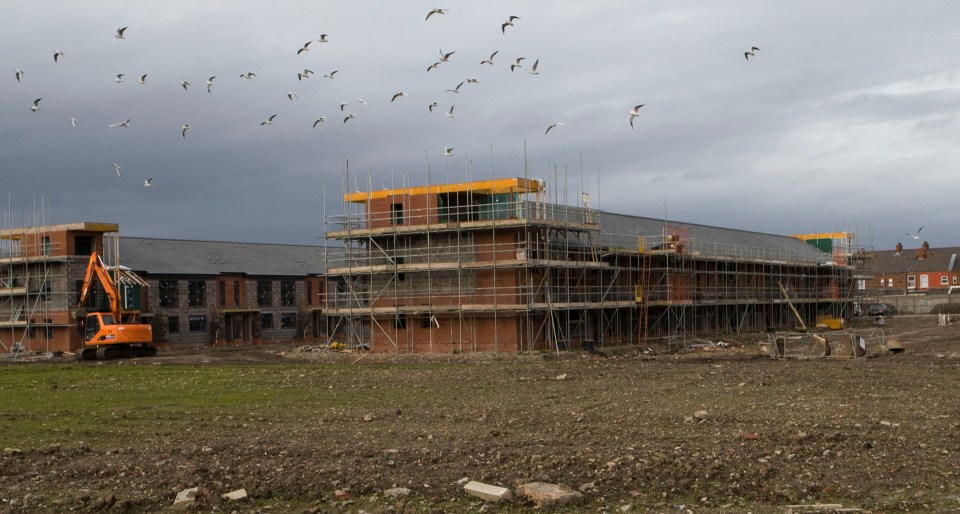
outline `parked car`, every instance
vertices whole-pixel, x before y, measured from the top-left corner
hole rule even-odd
[[[867,313],[868,316],[889,316],[897,314],[897,309],[893,305],[885,303],[873,303],[868,306]]]

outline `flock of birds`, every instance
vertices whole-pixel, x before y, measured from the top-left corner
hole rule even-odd
[[[525,68],[526,57],[515,57],[509,68],[512,74],[520,69],[534,76],[540,75],[539,58],[535,59],[529,69]],[[452,60],[457,51],[444,51],[440,46],[436,60],[426,68],[427,73]],[[321,34],[316,39],[312,39],[302,44],[295,52],[297,56],[311,51],[312,44],[328,44],[331,40],[329,34]],[[634,128],[635,119],[639,117],[645,104],[639,103],[627,111],[627,120],[630,127]],[[508,28],[513,29],[523,18],[511,14],[500,25],[502,34],[506,35]],[[465,84],[478,84],[479,80],[473,77],[469,77],[444,92],[458,95]],[[354,119],[357,115],[346,111],[347,102],[341,101],[338,106],[343,115],[342,124]],[[447,14],[449,9],[435,8],[426,13],[425,21]],[[204,84],[207,94],[213,94],[215,88],[217,76],[212,74]],[[314,71],[305,68],[297,73],[297,79],[301,82],[315,76]],[[480,65],[493,66],[500,50],[495,50],[487,58],[480,61]],[[409,95],[401,89],[390,96],[390,103],[398,102]],[[272,126],[279,113],[273,113],[260,122],[260,126]],[[547,136],[553,130],[564,125],[564,122],[552,122],[547,125],[543,136]],[[117,28],[114,37],[119,40],[126,39],[127,26]],[[185,140],[191,128],[190,123],[183,123],[180,127],[181,139]],[[122,121],[111,123],[109,127],[130,128],[131,118]],[[65,53],[57,49],[53,55],[54,63],[61,63],[65,58]],[[760,49],[754,46],[744,53],[746,60],[756,56]],[[35,113],[41,110],[42,97],[33,101],[30,110]],[[312,128],[316,128],[325,122],[327,117],[320,114],[312,123]],[[253,80],[257,77],[256,73],[248,71],[240,74],[240,79]],[[455,118],[455,105],[451,104],[445,111],[446,118]],[[14,75],[18,83],[24,81],[25,72],[17,68]],[[334,81],[339,70],[333,70],[321,76],[326,79]],[[147,85],[149,74],[143,73],[137,80],[138,85]],[[118,84],[124,83],[126,75],[118,72],[113,79]],[[426,106],[430,113],[439,108],[438,102],[434,101]],[[179,83],[185,92],[190,90],[191,82],[184,80]],[[445,146],[443,152],[443,156],[453,156],[453,147]],[[291,101],[296,101],[299,97],[291,90],[286,97]],[[121,175],[121,166],[117,163],[112,163],[115,173]],[[70,117],[69,121],[74,128],[80,121],[75,117]],[[144,181],[144,187],[152,187],[152,177]],[[367,104],[362,98],[357,98],[360,103]]]

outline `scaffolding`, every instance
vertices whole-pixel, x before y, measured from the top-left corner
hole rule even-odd
[[[554,202],[543,180],[509,178],[344,193],[342,212],[325,216],[327,239],[341,244],[325,251],[327,285],[323,313],[328,319],[328,338],[354,346],[394,352],[447,352],[561,350],[572,348],[659,342],[672,344],[709,334],[763,330],[791,325],[794,319],[777,285],[783,283],[801,316],[813,323],[818,315],[848,316],[853,294],[853,264],[827,255],[806,244],[782,245],[787,236],[775,236],[771,247],[691,238],[700,227],[613,214],[590,208],[587,194],[582,194],[579,206]]]

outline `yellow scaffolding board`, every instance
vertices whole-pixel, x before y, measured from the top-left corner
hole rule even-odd
[[[536,193],[544,191],[544,182],[534,179],[511,178],[469,182],[411,187],[396,189],[387,189],[376,191],[349,193],[344,195],[344,201],[356,203],[364,203],[370,200],[379,199],[395,196],[411,196],[448,193],[471,192],[482,194],[527,193]]]

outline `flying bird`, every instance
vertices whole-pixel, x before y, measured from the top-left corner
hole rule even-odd
[[[539,59],[536,59],[532,67],[528,72],[530,74],[535,75],[539,75],[538,67]]]
[[[125,30],[129,27],[124,26],[126,27],[119,28],[116,30],[115,37],[119,39],[123,39],[125,38],[124,34]]]
[[[438,47],[438,51],[440,55],[440,62],[447,62],[451,56],[456,52],[452,51],[447,53],[443,53],[441,48]]]
[[[467,78],[466,81],[468,83],[475,84],[479,83],[479,80],[476,78]]]
[[[361,98],[356,99],[361,103],[365,105],[368,105],[366,101],[363,99]]]
[[[332,79],[336,78],[334,76],[338,71],[339,70],[335,70],[327,74],[323,75],[324,78]]]
[[[915,240],[919,240],[920,236],[919,235],[923,227],[922,226],[914,233],[907,233],[905,234],[911,237]]]
[[[453,152],[454,148],[448,147],[444,147],[444,156],[453,156]]]
[[[640,104],[635,106],[632,110],[628,112],[629,117],[628,121],[632,129],[634,125],[633,123],[635,118],[640,115],[640,109],[646,104]]]
[[[339,105],[341,111],[344,112],[345,107],[348,105],[347,102],[340,102]]]
[[[313,42],[312,40],[303,44],[302,48],[301,48],[297,51],[297,55],[298,55],[303,52],[308,51],[309,51],[309,45]]]
[[[145,85],[146,83],[147,75],[149,74],[144,74],[140,76],[138,82],[141,85]]]
[[[445,9],[435,8],[428,12],[426,16],[425,21],[429,19],[432,15],[437,14],[446,14],[446,12],[450,9]]]
[[[407,96],[407,95],[408,94],[403,91],[399,91],[393,95],[390,101],[392,102],[398,98],[398,97]]]
[[[191,128],[189,124],[184,124],[180,126],[182,139],[185,139],[185,136],[187,132]]]
[[[240,77],[243,78],[250,80],[256,76],[256,74],[252,72],[246,72],[248,73],[241,74]]]
[[[118,84],[123,83],[124,81],[125,74],[121,73],[115,76],[115,82]]]
[[[116,127],[129,128],[130,119],[120,122],[114,123],[109,125],[109,127]]]
[[[520,58],[516,58],[514,63],[510,65],[511,72],[513,72],[517,67],[522,68],[522,66],[521,61],[525,59],[525,57],[518,57]]]
[[[325,121],[325,117],[323,116],[318,116],[313,124],[312,128],[316,128],[317,125],[324,122]]]
[[[749,51],[745,52],[744,53],[745,59],[749,61],[749,58],[756,55],[756,51],[757,52],[761,50],[757,47],[753,46]]]
[[[311,78],[309,77],[315,73],[313,71],[308,69],[304,69],[302,72],[298,72],[297,77],[298,75],[298,80],[302,80],[302,78]]]
[[[18,69],[17,69],[15,73],[16,81],[17,79],[18,83],[20,82],[22,77],[24,74],[25,73]]]
[[[556,123],[551,123],[547,128],[545,132],[545,136],[548,134],[551,129],[561,125],[564,125],[564,123],[560,122],[554,122]]]
[[[465,83],[462,81],[454,88],[445,90],[446,92],[450,92],[458,94],[459,92],[459,88]]]
[[[151,187],[153,186],[152,182],[153,178],[152,176],[144,181],[144,186],[147,187]]]
[[[428,105],[428,109],[431,113],[432,112],[434,108],[438,106],[438,103],[435,101]]]
[[[495,56],[498,52],[498,50],[492,53],[489,58],[484,60],[479,63],[481,64],[485,64],[494,65],[493,60]]]
[[[426,71],[428,72],[436,68],[437,68],[440,63],[439,61],[434,63],[429,66],[428,67]]]
[[[344,118],[343,123],[345,123],[350,119],[356,118],[354,114],[349,114]]]
[[[188,86],[193,85],[187,81],[181,81],[180,84],[186,92],[188,90]]]
[[[272,125],[274,119],[277,115],[278,114],[274,114],[270,116],[269,116],[267,120],[261,122],[260,126],[267,125]]]
[[[78,119],[74,117],[70,117],[70,122],[73,127],[76,127],[79,120]]]
[[[32,103],[31,110],[32,112],[36,112],[40,110],[39,102],[43,99],[42,98],[38,98]]]
[[[287,97],[292,101],[297,98],[298,98],[296,94],[293,92],[288,92]]]
[[[326,34],[321,34],[317,41],[321,43],[325,43],[328,42],[328,38],[327,40],[328,35]]]
[[[514,26],[513,21],[516,20],[520,19],[520,17],[511,15],[502,25],[501,28],[503,33],[505,34],[505,30],[507,26]]]
[[[64,57],[64,56],[63,52],[56,50],[53,56],[55,62],[60,62],[58,61]]]
[[[211,89],[214,84],[214,80],[217,76],[211,76],[206,82],[206,88],[209,94],[210,92],[211,94]]]
[[[112,165],[118,177],[121,176],[121,172],[120,170],[121,168],[119,164],[114,162]]]
[[[447,117],[453,118],[454,116],[453,112],[454,108],[454,106],[452,105],[446,114]]]

